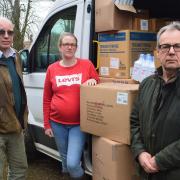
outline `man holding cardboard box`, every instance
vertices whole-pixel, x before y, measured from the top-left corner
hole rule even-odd
[[[141,83],[138,97],[131,114],[131,147],[135,158],[139,164],[140,168],[140,173],[142,180],[180,180],[180,106],[180,34],[180,23],[175,22],[160,29],[157,36],[157,48],[158,58],[160,61],[162,66],[158,68],[156,74],[147,78]]]

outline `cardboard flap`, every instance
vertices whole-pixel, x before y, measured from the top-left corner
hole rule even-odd
[[[121,2],[115,1],[114,3],[115,5],[118,9],[131,12],[136,13],[136,9],[132,6],[134,5],[130,5],[128,4],[129,5],[125,4],[121,4]]]

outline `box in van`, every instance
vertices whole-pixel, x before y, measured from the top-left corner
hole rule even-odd
[[[100,83],[107,83],[111,82],[113,83],[128,84],[138,84],[138,82],[132,79],[124,79],[112,78],[100,77]]]
[[[115,30],[132,29],[133,13],[134,15],[135,9],[132,7],[134,6],[125,6],[117,4],[113,4],[115,3],[111,0],[106,0],[104,1],[100,0],[96,0],[95,3],[95,31],[98,32],[106,31]]]
[[[98,41],[99,41],[98,55],[99,67],[99,75],[103,77],[107,77],[125,79],[130,78],[131,74],[131,69],[133,65],[135,60],[137,60],[140,54],[143,53],[148,53],[153,54],[153,50],[155,49],[156,43],[156,33],[152,32],[136,31],[128,30],[124,30],[126,31],[120,31],[116,33],[99,33]]]

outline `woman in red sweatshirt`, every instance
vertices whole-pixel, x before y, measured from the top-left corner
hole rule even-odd
[[[96,85],[99,80],[98,75],[93,65],[90,60],[84,59],[80,59],[75,57],[75,53],[77,49],[77,38],[73,34],[69,33],[65,33],[60,36],[59,41],[59,49],[63,58],[52,64],[48,67],[45,82],[44,89],[43,102],[44,122],[45,134],[50,137],[54,136],[56,141],[57,147],[62,159],[62,173],[68,173],[73,179],[83,179],[84,173],[80,163],[85,141],[86,134],[80,130],[80,85],[85,83],[88,85]]]

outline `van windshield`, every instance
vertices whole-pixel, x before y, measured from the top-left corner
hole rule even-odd
[[[66,32],[70,32],[74,33],[75,19],[76,15],[77,5],[73,7],[69,8],[59,12],[52,17],[47,21],[40,34],[34,47],[35,52],[34,53],[34,61],[32,65],[33,69],[31,70],[34,72],[45,72],[48,66],[56,61],[60,59],[60,56],[58,48],[58,40],[61,33]]]

